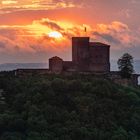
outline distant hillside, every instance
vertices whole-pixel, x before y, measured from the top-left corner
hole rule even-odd
[[[6,63],[4,64],[0,64],[0,71],[6,71],[13,70],[21,68],[34,68],[32,69],[38,68],[36,69],[41,68],[48,68],[48,63]],[[115,60],[111,60],[111,70],[114,71],[118,70],[117,61]],[[136,73],[140,73],[140,60],[136,60],[134,64]]]
[[[70,76],[52,75],[48,75],[41,77],[36,76],[32,77],[20,78],[12,77],[8,76],[0,77],[0,140],[140,140],[140,90],[128,87],[122,87],[114,84],[108,80],[100,79],[90,76],[76,75]]]
[[[31,68],[35,69],[38,68],[36,69],[41,68],[48,68],[48,64],[46,63],[6,63],[4,64],[0,64],[0,71],[9,71],[21,68]]]

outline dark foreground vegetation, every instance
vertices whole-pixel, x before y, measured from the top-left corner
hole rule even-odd
[[[49,76],[37,76],[22,78],[17,78],[7,75],[0,77],[0,140],[140,140],[140,90],[138,89],[128,88],[119,86],[112,83],[110,81],[93,78],[90,76],[66,76],[68,77],[51,75]]]

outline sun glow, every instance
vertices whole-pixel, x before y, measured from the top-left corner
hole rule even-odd
[[[49,33],[48,34],[49,37],[58,39],[62,38],[62,34],[61,33],[56,31],[53,31]]]

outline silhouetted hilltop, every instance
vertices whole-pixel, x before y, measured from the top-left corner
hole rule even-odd
[[[0,139],[3,140],[9,139],[30,140],[90,140],[138,140],[140,139],[140,96],[140,90],[128,87],[124,87],[116,85],[109,81],[104,79],[98,79],[94,77],[83,75],[64,76],[58,75],[47,75],[45,76],[38,76],[22,78],[9,77],[0,77],[0,123]]]

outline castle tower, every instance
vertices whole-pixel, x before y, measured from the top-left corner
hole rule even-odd
[[[63,70],[63,60],[60,58],[56,56],[49,59],[49,68],[51,71],[52,72],[57,74],[58,72],[58,74],[62,72]]]
[[[100,72],[102,73],[106,73],[110,72],[110,45],[104,44],[105,43],[95,42],[91,42],[90,45],[90,62],[89,67],[90,71],[100,73]]]
[[[80,71],[88,71],[89,55],[89,37],[73,37],[72,40],[72,60],[75,65],[77,70]]]

